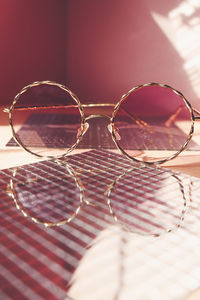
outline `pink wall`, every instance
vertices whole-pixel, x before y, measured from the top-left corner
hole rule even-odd
[[[192,85],[188,75],[184,69],[184,60],[173,44],[157,23],[153,17],[153,13],[159,14],[163,18],[169,18],[169,13],[183,3],[189,3],[189,0],[171,0],[167,1],[153,0],[140,0],[136,1],[130,0],[103,0],[99,1],[87,0],[68,0],[67,7],[66,27],[67,31],[66,52],[66,82],[74,92],[76,92],[83,102],[99,101],[97,102],[108,101],[116,102],[120,96],[134,86],[139,84],[153,81],[158,82],[167,83],[179,90],[194,104],[199,104],[199,98]],[[172,29],[171,35],[175,34]]]
[[[167,27],[165,32],[155,19],[154,14],[158,15],[161,20],[169,19],[169,14],[183,4],[192,3],[188,0],[171,0],[167,1],[153,0],[99,0],[6,0],[0,2],[0,35],[1,39],[0,56],[0,104],[9,103],[15,94],[25,85],[36,80],[50,79],[59,82],[63,82],[76,93],[82,102],[98,102],[107,101],[116,102],[122,95],[135,85],[153,81],[167,83],[180,90],[195,106],[199,106],[200,86],[199,78],[199,92],[195,89],[191,77],[186,70],[184,56],[173,42],[173,34],[176,40],[174,31]],[[188,27],[192,20],[193,15],[188,19],[183,10],[175,20],[181,21],[185,27]],[[200,15],[200,10],[195,10],[196,20]],[[188,52],[189,42],[184,47],[184,51]],[[196,51],[200,54],[200,47],[196,47]],[[187,33],[182,36],[187,39]],[[195,72],[194,77],[199,77]]]
[[[43,80],[48,79],[63,82],[65,81],[65,30],[65,17],[66,13],[65,8],[66,1],[62,0],[5,0],[0,2],[0,88],[0,105],[7,103],[11,103],[13,97],[23,86],[36,80]]]

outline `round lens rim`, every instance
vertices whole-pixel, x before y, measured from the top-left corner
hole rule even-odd
[[[36,81],[22,88],[22,89],[14,98],[9,110],[9,124],[11,128],[13,137],[17,144],[21,147],[27,152],[37,157],[42,158],[46,158],[55,159],[65,157],[65,156],[76,148],[78,144],[81,140],[84,134],[85,122],[84,110],[78,98],[69,88],[62,84],[57,83],[52,81]],[[15,105],[18,101],[21,95],[25,93],[30,89],[40,85],[45,85],[56,86],[61,89],[63,90],[71,96],[77,105],[81,117],[81,121],[80,126],[81,126],[81,130],[76,142],[70,147],[67,151],[60,155],[43,155],[36,153],[32,151],[26,147],[18,136],[14,128],[13,121],[13,113],[15,106]]]
[[[181,92],[170,86],[166,84],[151,82],[152,83],[147,83],[139,85],[136,86],[131,89],[125,94],[123,95],[114,107],[111,119],[111,127],[112,133],[111,131],[112,138],[116,146],[120,152],[133,162],[141,164],[152,165],[159,165],[169,161],[175,158],[182,152],[186,149],[193,135],[194,129],[194,125],[195,119],[192,107],[190,103]],[[170,156],[164,159],[151,161],[146,161],[140,160],[128,154],[120,145],[120,144],[117,139],[114,128],[115,118],[118,110],[121,104],[126,100],[129,95],[137,90],[149,86],[158,86],[172,90],[172,91],[180,97],[181,97],[184,102],[186,106],[189,110],[191,119],[191,125],[189,133],[186,141],[180,149],[176,152]]]

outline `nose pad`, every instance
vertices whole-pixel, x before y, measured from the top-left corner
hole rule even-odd
[[[121,137],[119,133],[119,129],[118,128],[114,128],[114,133],[117,140],[121,140]],[[110,133],[112,134],[112,126],[110,123],[107,127]]]
[[[81,127],[79,128],[78,129],[77,135],[77,139],[82,135],[83,136],[87,131],[89,127],[89,123],[86,122],[84,125],[83,131]]]

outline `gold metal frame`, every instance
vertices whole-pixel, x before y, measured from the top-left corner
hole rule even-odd
[[[114,125],[116,114],[122,102],[126,101],[127,97],[133,92],[144,87],[151,86],[158,86],[172,90],[173,92],[182,98],[190,112],[191,120],[191,126],[190,131],[188,137],[186,141],[180,150],[176,152],[176,153],[165,159],[160,160],[152,162],[150,162],[142,161],[142,163],[150,165],[155,164],[162,164],[177,157],[179,154],[187,148],[188,144],[192,137],[194,130],[194,124],[195,120],[200,120],[200,112],[192,108],[191,104],[189,102],[184,96],[183,94],[170,86],[165,84],[155,83],[146,83],[148,84],[139,85],[133,88],[123,95],[120,100],[116,105],[114,108],[111,120],[112,132],[113,141],[114,141],[116,146],[122,154],[126,156],[129,159],[133,161],[138,163],[139,161],[141,164],[141,161],[136,159],[137,158],[132,157],[127,153],[124,150],[118,143],[114,128]],[[194,114],[195,112],[197,115],[196,117]]]
[[[78,144],[82,138],[83,134],[84,134],[85,122],[83,107],[80,102],[77,96],[69,89],[63,85],[50,81],[37,81],[27,86],[26,86],[16,95],[10,108],[8,111],[9,113],[9,123],[11,127],[12,133],[14,139],[17,143],[20,146],[26,151],[38,157],[57,158],[59,158],[66,155],[75,149]],[[25,146],[23,144],[19,137],[17,135],[14,128],[13,123],[13,112],[15,104],[17,103],[21,95],[28,91],[30,88],[41,85],[43,84],[56,86],[65,91],[69,94],[75,102],[77,107],[78,107],[81,117],[81,131],[79,136],[77,139],[76,143],[72,145],[72,147],[66,151],[66,153],[60,156],[43,156],[39,154],[35,153],[30,150]],[[42,107],[31,107],[31,109],[36,109]],[[20,109],[24,109],[23,106],[22,108],[18,108]]]
[[[200,112],[193,108],[189,102],[184,96],[183,94],[170,86],[165,84],[155,83],[150,83],[139,85],[133,88],[123,95],[116,105],[112,103],[81,104],[77,96],[69,89],[65,86],[61,84],[50,81],[36,81],[31,84],[26,86],[16,95],[10,108],[8,109],[4,109],[4,111],[9,113],[9,123],[11,127],[13,137],[19,146],[20,146],[26,151],[38,157],[51,158],[56,158],[65,157],[69,153],[75,149],[80,141],[87,130],[86,121],[91,118],[98,117],[105,117],[110,120],[111,134],[113,140],[118,150],[130,160],[136,163],[142,164],[153,165],[162,164],[175,158],[183,151],[186,149],[192,137],[194,130],[194,126],[195,120],[200,120]],[[142,161],[135,158],[129,155],[120,145],[117,138],[117,134],[114,127],[115,120],[116,114],[120,106],[127,98],[130,94],[137,90],[148,86],[158,86],[172,90],[176,94],[181,97],[186,105],[190,112],[191,120],[191,127],[186,141],[180,150],[179,150],[168,158],[150,162],[146,161]],[[75,105],[78,109],[80,113],[81,117],[81,131],[77,139],[76,143],[63,154],[58,156],[45,156],[35,153],[30,150],[25,146],[17,135],[14,128],[13,123],[13,112],[15,105],[19,99],[21,95],[25,93],[28,89],[43,84],[56,86],[68,93],[72,97],[75,102]],[[112,116],[103,115],[99,114],[99,115],[94,114],[89,116],[85,118],[84,108],[89,108],[92,107],[113,107]],[[34,109],[45,107],[43,106],[33,106],[28,109]],[[14,109],[21,110],[26,109],[28,108],[23,107],[18,107]],[[57,108],[56,104],[53,108]]]

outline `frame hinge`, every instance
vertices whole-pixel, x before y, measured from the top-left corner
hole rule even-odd
[[[198,110],[194,109],[193,108],[194,116],[195,120],[200,121],[200,112]]]

